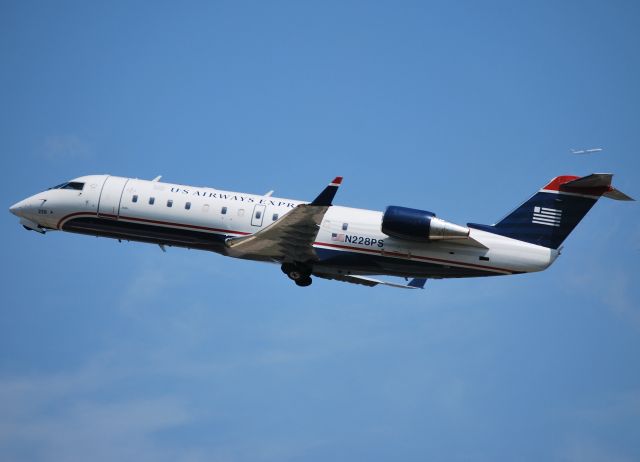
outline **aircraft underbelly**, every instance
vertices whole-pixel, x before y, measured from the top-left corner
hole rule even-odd
[[[61,228],[65,231],[124,240],[151,243],[170,246],[183,247],[224,253],[224,235],[159,226],[145,224],[111,220],[98,217],[79,217],[67,221]]]
[[[467,267],[444,263],[429,262],[375,255],[369,255],[352,252],[317,248],[316,252],[321,260],[315,265],[329,269],[341,274],[387,275],[417,277],[436,278],[471,277],[499,275],[506,273],[493,271],[483,268]]]

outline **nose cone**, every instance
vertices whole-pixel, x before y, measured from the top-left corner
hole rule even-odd
[[[17,216],[20,216],[20,212],[23,207],[23,202],[25,201],[21,201],[13,205],[9,208],[9,211],[13,214]]]

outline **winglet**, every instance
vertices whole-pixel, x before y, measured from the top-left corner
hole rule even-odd
[[[426,278],[414,278],[406,285],[409,287],[423,289],[427,280]]]
[[[316,206],[331,206],[333,200],[342,181],[343,177],[337,176],[309,205]]]

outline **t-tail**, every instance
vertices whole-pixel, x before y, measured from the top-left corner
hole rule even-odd
[[[633,199],[611,186],[612,174],[599,173],[583,177],[571,176],[559,176],[555,178],[525,202],[497,223],[492,226],[469,223],[469,227],[475,228],[549,248],[557,249],[597,201],[602,196],[617,200],[629,201]]]

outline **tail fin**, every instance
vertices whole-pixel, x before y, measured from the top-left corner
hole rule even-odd
[[[617,200],[634,200],[611,186],[612,174],[592,174],[584,177],[570,176],[560,176],[555,178],[524,203],[497,223],[491,226],[468,223],[468,226],[512,238],[554,249],[558,248],[601,196]]]

